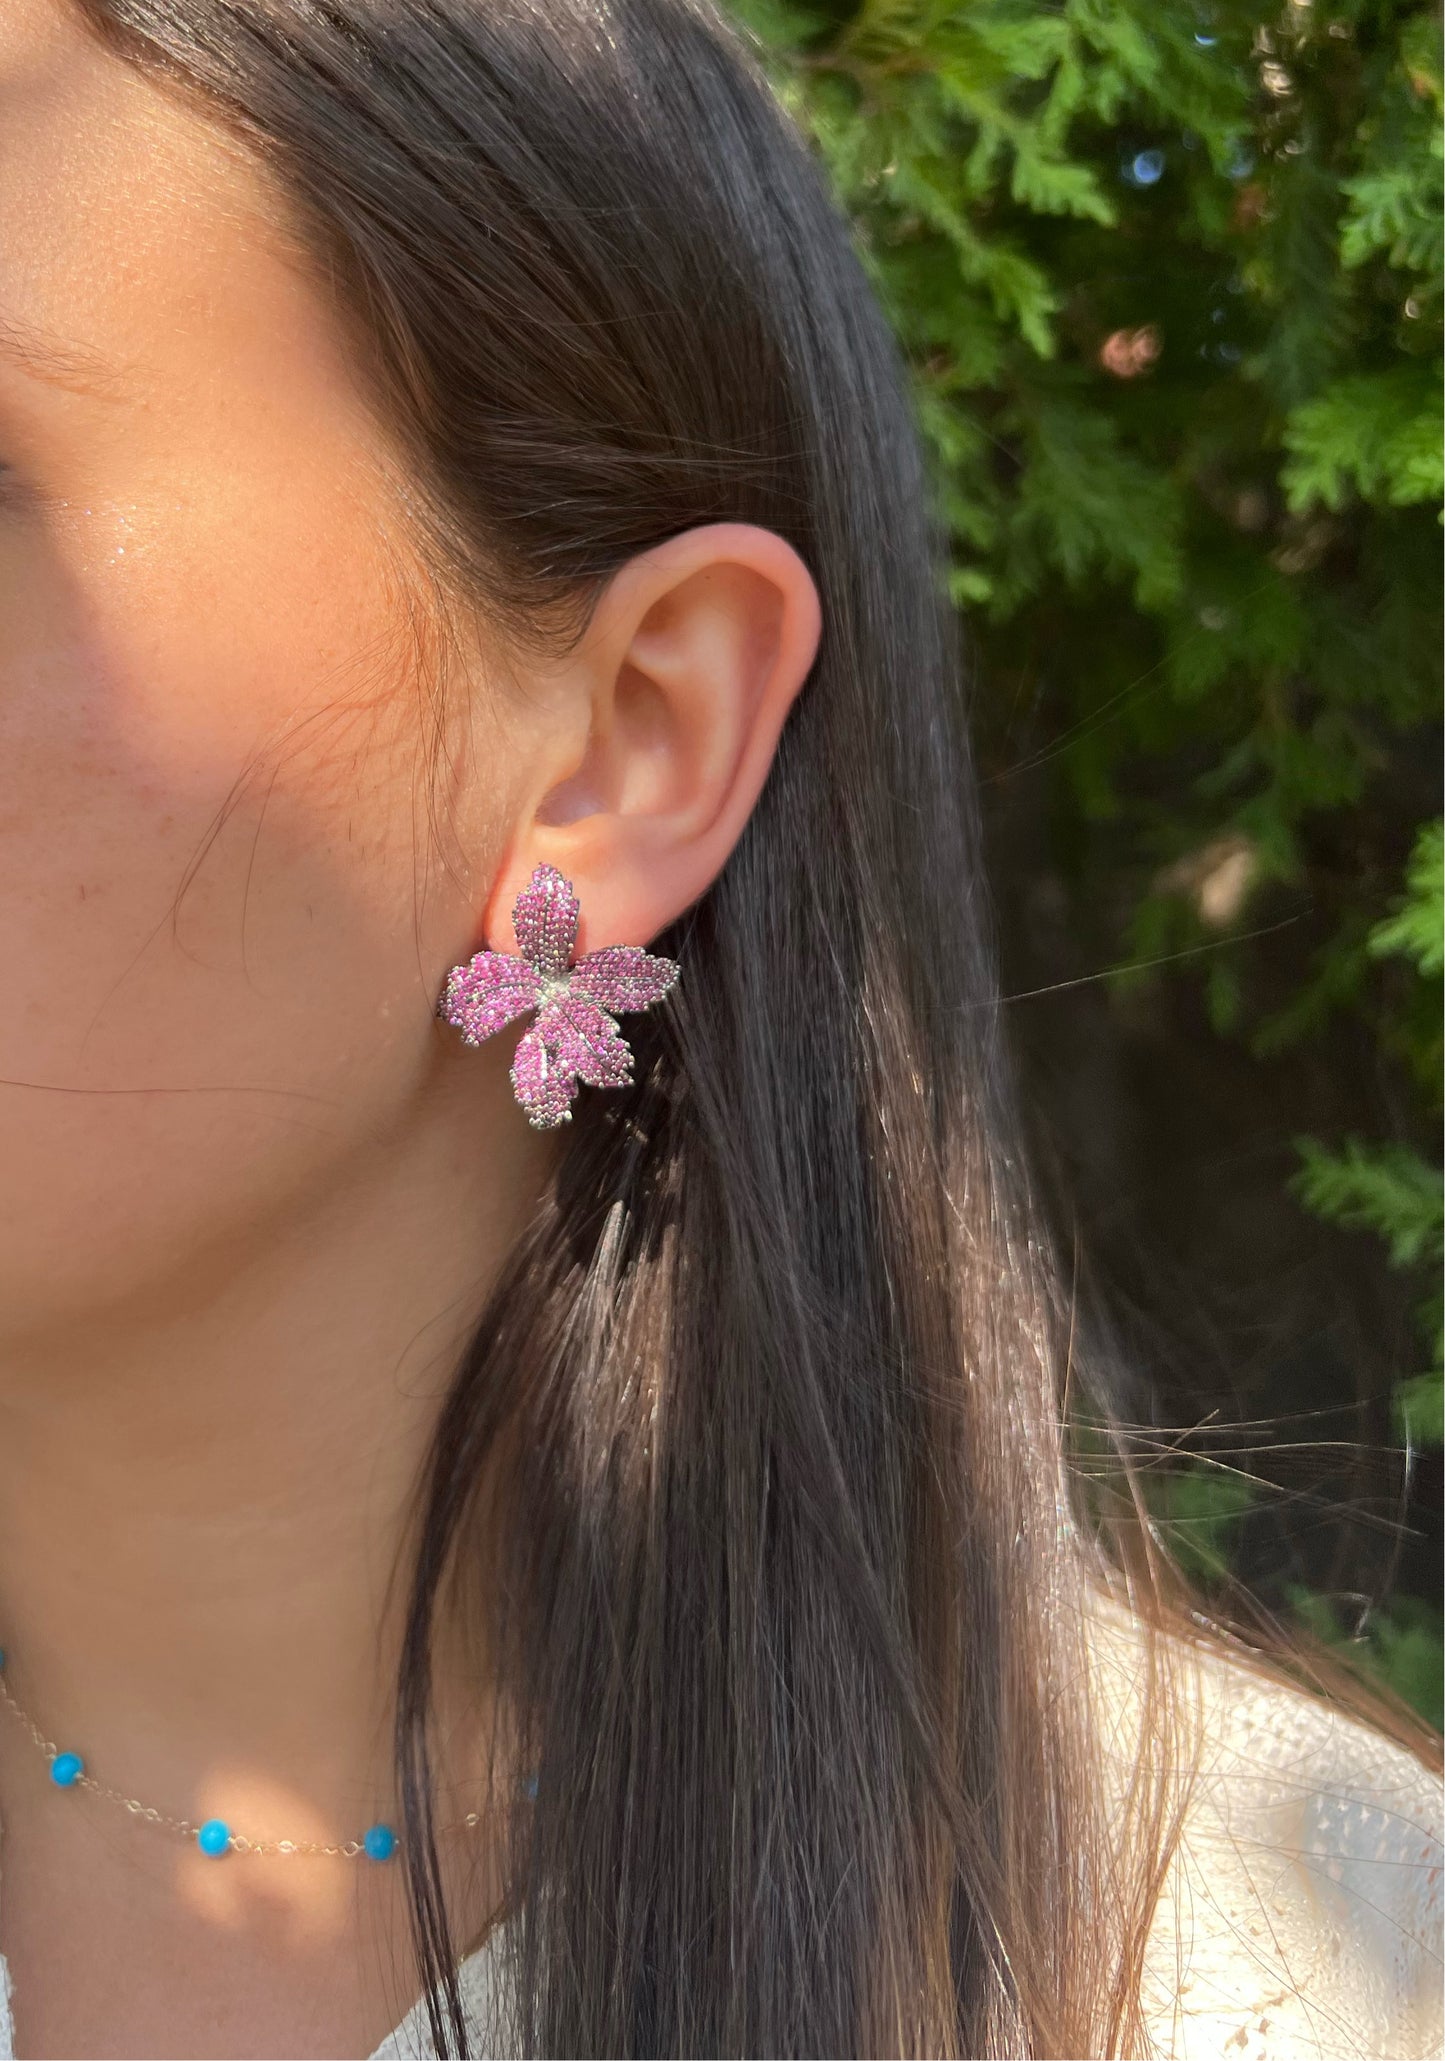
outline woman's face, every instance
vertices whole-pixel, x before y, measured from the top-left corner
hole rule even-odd
[[[274,203],[243,155],[185,105],[97,46],[59,0],[8,0],[0,13],[0,1345],[100,1314],[319,1198],[361,1156],[387,1151],[447,1065],[429,1022],[438,970],[467,947],[506,813],[512,762],[495,696],[471,693],[469,737],[486,798],[465,800],[471,887],[438,825],[435,761],[406,603],[412,566],[388,489],[385,442],[352,380],[329,312],[286,255]]]

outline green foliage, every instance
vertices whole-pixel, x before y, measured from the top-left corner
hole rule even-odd
[[[1406,876],[1406,891],[1392,917],[1378,925],[1371,934],[1368,947],[1376,957],[1399,956],[1414,962],[1423,976],[1433,977],[1445,970],[1445,823],[1437,821],[1421,828]]]
[[[1405,1266],[1439,1253],[1445,1214],[1438,1175],[1407,1149],[1393,1146],[1369,1147],[1351,1139],[1339,1154],[1326,1153],[1314,1140],[1299,1141],[1304,1167],[1296,1182],[1304,1201],[1322,1217],[1348,1227],[1364,1227],[1376,1231],[1388,1244],[1392,1265]]]
[[[1440,1277],[1445,1264],[1445,1197],[1438,1168],[1408,1145],[1372,1146],[1352,1137],[1339,1152],[1329,1152],[1313,1137],[1296,1140],[1303,1166],[1292,1184],[1307,1207],[1333,1224],[1373,1231],[1385,1243],[1392,1268],[1419,1268],[1431,1283],[1418,1308],[1422,1330],[1434,1353],[1430,1368],[1403,1378],[1396,1392],[1396,1423],[1410,1444],[1438,1449],[1445,1440],[1445,1294]],[[1418,834],[1406,873],[1406,891],[1393,912],[1367,934],[1365,949],[1372,957],[1410,959],[1429,988],[1429,1010],[1439,1025],[1439,975],[1445,964],[1445,825],[1427,821]],[[1438,1035],[1417,1040],[1413,1055],[1426,1092],[1439,1092],[1441,1043]]]
[[[1297,1141],[1303,1164],[1294,1186],[1308,1207],[1323,1218],[1345,1227],[1370,1229],[1386,1243],[1392,1266],[1425,1268],[1432,1285],[1419,1310],[1422,1330],[1433,1346],[1433,1363],[1429,1369],[1406,1377],[1396,1389],[1396,1420],[1403,1436],[1418,1446],[1440,1447],[1445,1416],[1445,1304],[1440,1285],[1445,1256],[1445,1204],[1439,1171],[1411,1149],[1397,1145],[1369,1146],[1351,1138],[1339,1152],[1328,1152],[1313,1139]]]
[[[1439,1450],[1445,1442],[1445,1379],[1441,1365],[1441,1329],[1438,1303],[1432,1307],[1436,1342],[1436,1363],[1434,1367],[1402,1379],[1397,1385],[1395,1393],[1396,1424],[1402,1436],[1418,1447]]]
[[[1080,906],[1112,912],[1120,983],[1199,982],[1215,1031],[1275,1065],[1349,1019],[1373,1045],[1399,1133],[1387,1144],[1307,1148],[1298,1191],[1310,1207],[1383,1236],[1401,1263],[1424,1266],[1438,1248],[1439,906],[1439,735],[1442,241],[1440,44],[1435,9],[1420,0],[928,0],[734,0],[787,104],[811,133],[902,341],[954,546],[950,581],[977,650],[976,734],[992,778],[1043,768],[1052,835]],[[1416,1439],[1439,1435],[1439,1366],[1404,1369],[1399,1411]],[[1208,1514],[1179,1509],[1201,1565],[1224,1548]]]
[[[1439,1449],[1445,1440],[1445,1293],[1441,1283],[1445,1261],[1445,1200],[1440,1171],[1417,1151],[1399,1144],[1369,1146],[1354,1138],[1334,1153],[1309,1138],[1297,1141],[1303,1164],[1293,1186],[1307,1207],[1329,1222],[1374,1232],[1386,1244],[1391,1266],[1421,1270],[1430,1285],[1419,1307],[1420,1326],[1433,1351],[1431,1367],[1403,1378],[1396,1391],[1396,1420],[1402,1435],[1415,1445]],[[1424,988],[1435,1034],[1416,1038],[1413,1052],[1425,1091],[1438,1093],[1440,1081],[1439,976],[1445,964],[1445,827],[1438,821],[1422,826],[1406,872],[1406,890],[1391,915],[1369,930],[1364,950],[1376,959],[1400,958],[1414,964]]]
[[[1257,1485],[1244,1474],[1196,1462],[1153,1477],[1147,1497],[1156,1532],[1175,1563],[1187,1575],[1205,1587],[1227,1576],[1234,1557],[1234,1542],[1240,1520],[1253,1508],[1257,1497]]]
[[[1281,474],[1289,507],[1299,513],[1317,504],[1338,513],[1354,498],[1397,506],[1438,501],[1445,481],[1442,447],[1445,425],[1439,380],[1431,367],[1409,366],[1342,379],[1293,412],[1283,438],[1290,457]]]
[[[1395,804],[1401,755],[1419,749],[1438,720],[1439,582],[1434,510],[1441,488],[1441,75],[1434,15],[1420,0],[948,0],[735,0],[762,45],[781,94],[814,136],[908,355],[956,549],[951,589],[972,615],[990,714],[1027,706],[1059,743],[1049,752],[1060,836],[1122,911],[1120,943],[1138,967],[1184,953],[1231,966],[1206,972],[1217,1027],[1275,1054],[1345,1009],[1385,1022],[1395,1003],[1362,946],[1421,810],[1416,795]],[[1267,948],[1249,949],[1260,905],[1283,894],[1310,910],[1319,940],[1292,994],[1271,993]],[[1222,847],[1237,853],[1231,893],[1200,862]]]
[[[1445,1720],[1445,1648],[1441,1612],[1418,1598],[1400,1597],[1389,1610],[1372,1612],[1356,1631],[1345,1628],[1335,1605],[1328,1599],[1296,1586],[1290,1599],[1305,1626],[1367,1678],[1382,1682],[1439,1729]]]

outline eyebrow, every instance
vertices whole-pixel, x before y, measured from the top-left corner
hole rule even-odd
[[[0,357],[47,383],[86,395],[104,398],[114,393],[118,383],[116,369],[92,346],[61,338],[36,326],[0,314]]]

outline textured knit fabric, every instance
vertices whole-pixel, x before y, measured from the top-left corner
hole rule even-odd
[[[1173,2061],[1435,2061],[1442,2051],[1442,1879],[1445,1801],[1441,1783],[1414,1755],[1313,1696],[1275,1683],[1222,1653],[1208,1652],[1189,1668],[1204,1744],[1198,1782],[1150,1935],[1142,1999],[1157,2054]],[[1125,1629],[1115,1647],[1123,1655],[1139,1641]]]

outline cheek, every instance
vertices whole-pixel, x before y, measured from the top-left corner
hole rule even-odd
[[[94,529],[49,535],[0,522],[0,1249],[0,1333],[86,1313],[324,1190],[421,1095],[435,1056],[430,973],[467,933],[467,908],[429,837],[422,699],[408,684],[383,565],[336,547],[314,568],[299,536],[216,550],[194,522],[167,548],[159,526],[131,517],[126,555]]]

